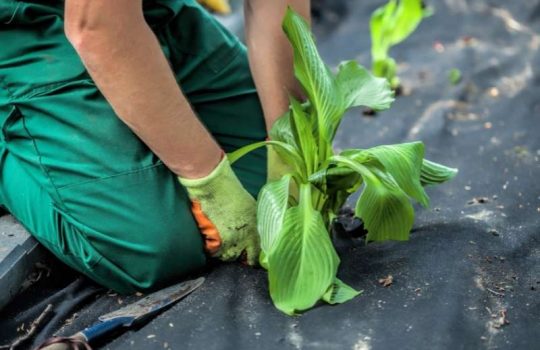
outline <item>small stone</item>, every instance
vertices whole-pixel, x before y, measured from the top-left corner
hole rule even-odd
[[[495,97],[494,98],[499,96],[499,92],[498,88],[494,87],[490,88],[488,92],[491,97]]]
[[[433,47],[436,52],[441,53],[445,51],[445,48],[443,44],[439,41],[435,41],[433,44]]]
[[[500,234],[497,230],[493,229],[491,229],[487,231],[489,232],[488,233],[492,234],[494,236],[500,236]]]

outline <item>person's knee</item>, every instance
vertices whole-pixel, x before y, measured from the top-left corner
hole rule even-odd
[[[178,220],[163,220],[162,214],[158,217],[145,217],[152,225],[145,225],[141,231],[141,225],[128,225],[125,229],[137,235],[136,241],[123,242],[124,250],[122,257],[104,257],[108,260],[114,260],[114,265],[119,267],[118,276],[122,285],[121,292],[132,291],[149,291],[180,280],[184,276],[194,272],[204,266],[207,261],[203,250],[202,241],[198,230],[191,221],[178,222]]]

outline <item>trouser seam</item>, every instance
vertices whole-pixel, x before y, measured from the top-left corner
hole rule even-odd
[[[43,172],[50,183],[53,190],[57,199],[64,208],[66,207],[64,202],[58,191],[58,189],[47,168],[43,165],[42,160],[42,156],[36,143],[35,139],[27,127],[26,123],[26,119],[24,114],[19,111],[21,115],[22,123],[24,129],[30,138],[34,149],[38,158],[38,163],[40,168]]]

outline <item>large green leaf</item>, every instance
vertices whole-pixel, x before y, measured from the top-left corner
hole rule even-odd
[[[268,258],[270,293],[276,307],[287,314],[291,315],[298,311],[306,310],[314,305],[326,292],[334,280],[339,263],[339,259],[332,244],[320,213],[314,210],[311,201],[311,185],[303,183],[300,187],[300,201],[298,206],[289,208],[286,213],[282,232],[279,237],[275,247]]]
[[[291,179],[291,175],[285,175],[282,179],[272,182],[266,184],[261,190],[258,197],[257,214],[257,226],[260,237],[261,248],[267,257],[270,254],[279,235],[282,229],[286,210],[288,206],[289,188]]]
[[[375,164],[361,164],[351,159],[340,156],[336,156],[332,158],[338,162],[347,166],[361,174],[364,181],[364,187],[356,205],[356,215],[362,219],[368,232],[367,241],[401,240],[407,240],[414,221],[414,211],[406,193],[402,190],[391,175],[385,172]]]
[[[420,181],[423,186],[439,184],[447,181],[455,177],[458,172],[458,169],[447,167],[443,165],[424,159],[422,163],[420,177]]]
[[[424,144],[421,142],[406,143],[393,145],[385,145],[374,147],[364,151],[371,155],[383,165],[385,170],[392,175],[396,182],[403,191],[423,205],[425,207],[429,206],[429,199],[420,182],[420,172],[424,155]]]
[[[315,111],[318,125],[319,139],[319,147],[324,151],[322,143],[330,141],[345,110],[345,105],[343,99],[336,86],[333,75],[320,57],[315,44],[309,25],[302,17],[297,14],[289,7],[287,10],[283,23],[283,28],[293,48],[294,60],[294,69],[295,75],[301,84]]]
[[[370,72],[355,61],[348,61],[343,63],[339,66],[336,78],[336,83],[341,92],[344,97],[346,108],[360,106],[365,106],[375,110],[381,110],[389,108],[391,104],[394,100],[393,93],[387,79],[374,77]]]
[[[322,299],[330,304],[338,304],[346,302],[361,294],[364,291],[358,291],[341,281],[340,279],[336,278],[328,290],[324,295]]]
[[[375,169],[370,169],[375,176],[364,176],[365,186],[358,200],[356,207],[356,215],[362,219],[368,231],[367,241],[404,240],[408,240],[410,231],[414,221],[414,210],[407,196],[399,187],[393,178],[389,175]]]

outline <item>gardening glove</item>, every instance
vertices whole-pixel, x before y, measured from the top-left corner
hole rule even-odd
[[[199,228],[205,239],[205,248],[212,257],[216,257],[223,261],[237,260],[245,251],[246,264],[255,265],[258,260],[260,249],[259,238],[256,227],[256,203],[252,196],[246,191],[234,173],[226,155],[216,168],[207,176],[200,179],[186,179],[179,177],[180,182],[186,189],[192,203],[192,211]]]
[[[228,0],[199,0],[199,3],[211,10],[217,13],[223,14],[227,14],[231,12],[231,9]]]

